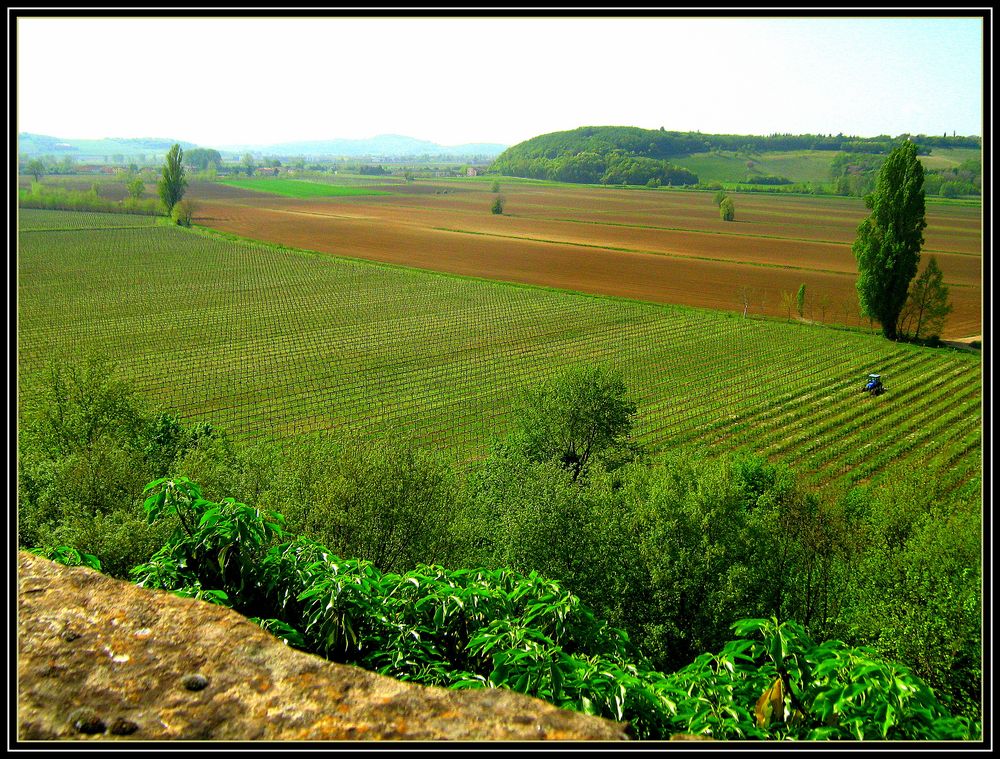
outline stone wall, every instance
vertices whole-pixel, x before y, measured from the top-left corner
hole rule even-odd
[[[398,740],[413,741],[618,741],[627,739],[624,725],[556,708],[539,700],[504,690],[450,690],[409,684],[294,650],[230,609],[157,591],[147,590],[85,568],[69,568],[23,552],[18,554],[17,699],[17,737],[22,742],[43,740],[328,741]]]

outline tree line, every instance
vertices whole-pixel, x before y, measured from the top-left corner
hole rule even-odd
[[[692,172],[663,160],[616,150],[604,155],[590,151],[572,155],[567,154],[554,158],[543,157],[499,159],[491,165],[490,171],[510,176],[575,183],[665,186],[686,186],[698,184],[698,176]]]
[[[603,127],[584,127],[537,136],[507,149],[496,160],[502,165],[509,161],[538,158],[554,159],[560,156],[591,152],[603,155],[614,151],[660,159],[665,159],[715,150],[750,152],[809,150],[887,154],[902,142],[909,140],[917,144],[921,153],[927,153],[932,148],[960,147],[981,149],[983,141],[979,137],[908,135],[893,137],[884,135],[868,138],[839,135],[805,135],[775,134],[764,136],[703,134],[698,132],[682,132],[625,127],[607,126]]]

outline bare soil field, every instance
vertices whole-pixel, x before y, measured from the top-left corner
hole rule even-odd
[[[188,195],[199,204],[194,222],[237,235],[317,251],[459,274],[660,302],[789,317],[782,295],[806,285],[806,319],[859,326],[855,294],[856,266],[850,246],[867,211],[860,199],[792,197],[734,194],[737,222],[722,222],[710,193],[518,184],[500,182],[506,205],[504,215],[492,215],[490,183],[470,181],[419,181],[410,185],[385,184],[390,196],[317,199],[284,198],[215,184],[192,182]],[[922,261],[934,254],[944,273],[954,308],[943,338],[962,338],[982,332],[981,208],[929,203]]]

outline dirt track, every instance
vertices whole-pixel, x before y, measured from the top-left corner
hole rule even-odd
[[[806,285],[808,318],[856,326],[855,263],[849,246],[865,210],[859,200],[735,196],[739,223],[722,222],[709,194],[633,191],[593,188],[513,186],[504,192],[507,202],[504,216],[489,213],[493,195],[484,184],[444,183],[385,187],[404,191],[390,196],[299,200],[266,195],[228,187],[194,183],[189,194],[198,202],[195,222],[242,236],[323,252],[453,273],[652,301],[743,311],[743,290],[749,292],[749,312],[787,317],[782,295]],[[981,332],[982,281],[978,208],[931,206],[923,259],[933,253],[944,271],[954,309],[944,337],[963,337]]]

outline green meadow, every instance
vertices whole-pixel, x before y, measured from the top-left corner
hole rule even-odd
[[[284,178],[262,177],[263,178],[227,179],[220,180],[221,184],[259,192],[295,198],[338,197],[374,195],[386,195],[391,193],[357,186],[344,186]]]

